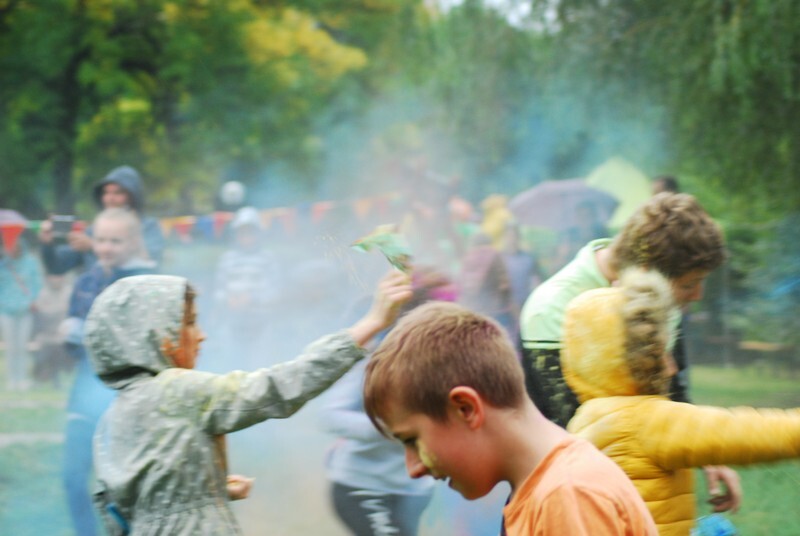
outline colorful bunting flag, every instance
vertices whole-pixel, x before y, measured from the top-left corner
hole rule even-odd
[[[26,223],[21,222],[19,223],[4,223],[0,228],[0,232],[2,236],[3,247],[6,253],[10,255],[16,250],[17,244],[19,237],[24,231],[26,228]]]
[[[296,231],[296,215],[297,213],[295,208],[284,208],[278,215],[278,219],[282,224],[286,232],[291,235],[294,235]]]
[[[231,221],[233,217],[233,212],[228,212],[218,211],[213,214],[213,226],[214,236],[218,238],[221,236],[224,229],[227,224]]]
[[[353,201],[353,208],[356,215],[359,221],[363,221],[366,217],[370,210],[373,204],[373,198],[361,198]]]
[[[317,224],[324,218],[325,214],[329,212],[334,206],[334,203],[331,201],[322,201],[316,203],[312,205],[311,210],[311,217],[312,223]]]
[[[180,240],[185,243],[191,242],[191,232],[196,222],[196,218],[192,216],[184,216],[182,217],[176,218],[173,227]]]

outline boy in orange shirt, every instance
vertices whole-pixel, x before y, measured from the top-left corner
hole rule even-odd
[[[407,470],[414,479],[429,475],[441,480],[470,500],[487,495],[498,482],[508,481],[513,491],[504,510],[503,533],[510,535],[657,535],[655,524],[638,492],[619,467],[589,443],[575,437],[544,417],[526,394],[523,373],[510,339],[495,321],[452,303],[432,302],[419,307],[401,319],[377,349],[367,367],[364,389],[365,410],[379,429],[401,441],[405,447]]]

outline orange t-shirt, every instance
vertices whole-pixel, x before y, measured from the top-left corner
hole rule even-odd
[[[552,450],[515,492],[503,510],[505,533],[509,536],[554,535],[563,536],[606,536],[610,535],[627,536],[658,536],[657,528],[643,500],[630,480],[616,464],[587,441],[571,436]]]

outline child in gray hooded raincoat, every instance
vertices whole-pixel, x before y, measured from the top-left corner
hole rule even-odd
[[[119,394],[101,420],[95,438],[96,502],[110,535],[149,535],[242,534],[229,506],[229,499],[244,498],[250,489],[239,479],[229,483],[219,436],[251,426],[267,419],[288,417],[338,379],[365,354],[363,347],[371,338],[394,321],[400,306],[412,296],[408,276],[395,271],[380,282],[371,310],[349,329],[317,340],[296,360],[252,372],[236,371],[221,375],[192,370],[199,346],[204,337],[194,321],[193,293],[186,279],[174,276],[134,276],[115,282],[96,299],[86,323],[86,338],[91,360],[99,377]]]

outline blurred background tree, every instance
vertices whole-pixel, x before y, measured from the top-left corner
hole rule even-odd
[[[286,160],[299,178],[308,177],[318,158],[310,124],[347,75],[367,65],[365,50],[336,40],[309,14],[286,3],[254,2],[54,0],[43,3],[6,1],[0,10],[0,88],[2,121],[0,174],[4,177],[2,194],[18,206],[41,211],[49,208],[68,213],[92,182],[112,167],[126,161],[140,168],[147,176],[159,179],[153,197],[172,210],[193,210],[196,202],[208,204],[208,192],[221,173],[233,169],[246,176],[263,167],[265,162]]]
[[[779,281],[790,281],[800,250],[796,241],[783,241],[786,253],[763,250],[763,241],[784,238],[800,202],[800,24],[800,3],[789,0],[619,0],[529,0],[438,2],[434,0],[138,0],[0,0],[0,202],[38,218],[50,211],[90,213],[87,188],[111,167],[127,162],[146,175],[153,212],[163,215],[211,210],[218,185],[231,178],[270,191],[269,202],[342,195],[355,189],[381,191],[414,177],[428,177],[449,185],[475,203],[491,193],[514,194],[542,180],[584,176],[611,156],[625,157],[650,175],[672,173],[727,226],[735,250],[729,279],[740,286],[732,297],[768,301]],[[769,264],[769,278],[751,275]]]

